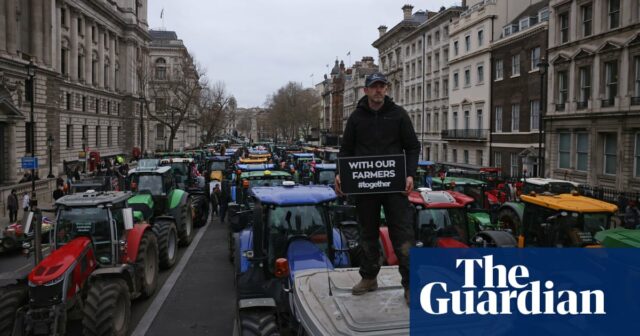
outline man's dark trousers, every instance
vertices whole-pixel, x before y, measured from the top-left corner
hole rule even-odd
[[[409,250],[414,244],[414,234],[412,224],[413,211],[406,195],[399,193],[360,195],[356,196],[356,205],[358,217],[362,232],[361,243],[364,252],[361,260],[360,275],[365,279],[375,279],[381,268],[380,259],[379,233],[380,221],[380,207],[384,206],[385,216],[391,241],[399,263],[399,271],[401,275],[403,288],[409,288]]]
[[[17,220],[17,214],[18,210],[16,209],[9,209],[9,213],[10,223],[15,223]]]

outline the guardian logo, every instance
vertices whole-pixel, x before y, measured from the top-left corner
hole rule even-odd
[[[605,296],[603,290],[583,290],[578,292],[570,290],[554,290],[554,281],[532,280],[527,267],[523,265],[518,265],[508,268],[502,264],[494,265],[493,255],[489,255],[479,259],[456,259],[455,267],[464,269],[464,283],[461,290],[454,290],[448,287],[446,282],[432,282],[425,285],[420,292],[420,304],[423,311],[431,315],[453,314],[458,315],[508,315],[512,314],[533,315],[606,315],[605,308]],[[476,283],[476,264],[482,272],[482,283]]]

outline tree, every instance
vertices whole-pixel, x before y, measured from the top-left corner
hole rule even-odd
[[[315,90],[308,88],[304,89],[300,83],[290,82],[268,97],[267,102],[269,119],[272,124],[271,127],[275,132],[275,138],[281,135],[286,139],[295,141],[300,137],[307,137],[311,132],[312,127],[317,123],[320,111],[317,102],[319,98]]]
[[[205,143],[209,143],[213,141],[215,137],[223,132],[231,119],[230,115],[234,114],[237,107],[237,103],[235,97],[227,92],[225,82],[217,82],[211,87],[206,87],[202,92],[200,110],[200,121],[205,133],[204,138]]]

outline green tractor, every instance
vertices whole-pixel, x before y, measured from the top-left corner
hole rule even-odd
[[[204,176],[200,176],[196,168],[196,164],[193,158],[186,158],[174,157],[172,158],[165,158],[160,160],[160,166],[170,166],[174,175],[177,187],[188,192],[193,207],[194,217],[194,226],[201,227],[205,225],[209,216],[209,189],[206,185]]]
[[[177,258],[177,246],[188,246],[194,238],[194,215],[192,201],[187,192],[177,188],[171,166],[140,168],[130,170],[125,184],[127,189],[136,194],[127,202],[133,210],[136,220],[149,222],[152,226],[153,232],[157,235],[159,248],[160,266],[165,269],[173,266]]]

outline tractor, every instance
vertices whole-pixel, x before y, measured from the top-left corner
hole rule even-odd
[[[170,166],[172,170],[178,188],[187,191],[191,200],[192,210],[194,214],[194,226],[199,227],[206,225],[209,215],[209,188],[205,183],[205,178],[199,174],[196,168],[195,163],[193,158],[166,158],[160,160],[160,166]]]
[[[618,209],[616,205],[580,195],[575,191],[571,193],[557,194],[546,193],[540,194],[532,192],[528,195],[520,195],[521,202],[508,202],[502,205],[497,219],[504,229],[508,230],[518,238],[518,246],[523,247],[527,246],[544,247],[583,247],[599,245],[595,237],[597,233],[612,228],[612,218]]]
[[[333,186],[335,182],[336,168],[336,164],[317,164],[314,166],[313,183],[316,184]]]
[[[286,331],[301,331],[292,298],[296,290],[292,285],[296,273],[312,269],[332,270],[336,267],[349,266],[349,252],[339,228],[333,228],[330,221],[331,204],[336,198],[335,192],[328,186],[295,186],[292,181],[286,181],[283,186],[271,187],[256,187],[251,190],[251,198],[255,203],[252,210],[242,211],[237,225],[233,227],[236,239],[235,258],[236,287],[238,298],[238,314],[236,318],[236,332],[240,335],[278,335]]]
[[[56,202],[56,219],[53,229],[52,252],[32,269],[26,278],[17,279],[17,283],[0,288],[0,335],[65,335],[68,320],[81,319],[84,335],[126,335],[131,319],[131,299],[150,297],[156,290],[158,278],[158,248],[156,238],[147,222],[134,223],[132,209],[128,207],[129,192],[88,192],[61,197]]]
[[[125,184],[128,189],[136,193],[127,203],[136,211],[136,218],[150,223],[158,241],[160,261],[160,266],[165,269],[173,266],[177,258],[177,245],[188,246],[194,238],[194,216],[192,203],[188,193],[177,188],[171,166],[137,168],[129,171]]]

